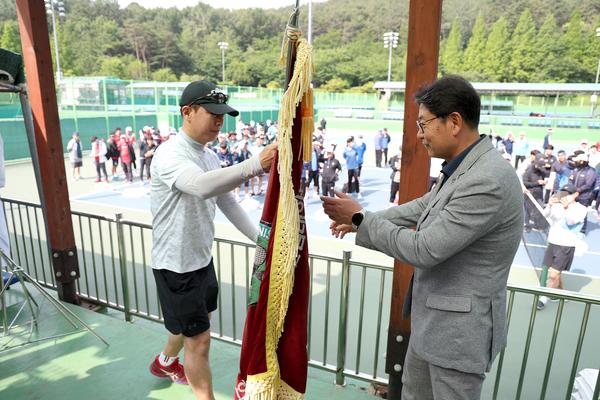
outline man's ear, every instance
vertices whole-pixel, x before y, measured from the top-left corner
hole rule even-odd
[[[464,125],[464,121],[460,113],[456,112],[452,112],[452,113],[448,115],[447,119],[452,125],[451,130],[452,128],[452,133],[455,137],[461,131]]]

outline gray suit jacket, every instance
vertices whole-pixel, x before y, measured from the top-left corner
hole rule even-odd
[[[356,244],[374,249],[416,267],[403,312],[404,319],[411,313],[411,345],[419,357],[435,365],[470,373],[483,373],[489,370],[496,355],[506,345],[506,285],[510,268],[522,235],[523,211],[523,196],[517,176],[510,164],[495,150],[489,140],[485,139],[475,145],[447,181],[422,197],[405,204],[378,212],[367,212],[357,234]]]

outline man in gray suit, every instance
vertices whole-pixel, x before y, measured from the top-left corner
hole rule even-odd
[[[488,137],[479,134],[480,98],[470,83],[458,76],[447,76],[421,89],[414,97],[419,105],[418,135],[430,156],[445,159],[437,185],[429,193],[408,203],[377,212],[366,211],[355,199],[337,192],[338,198],[322,198],[324,210],[332,220],[331,230],[339,238],[350,232],[357,232],[356,244],[378,250],[405,263],[415,265],[415,270],[403,312],[403,318],[411,317],[411,334],[403,372],[402,400],[423,399],[479,399],[484,378],[498,352],[506,345],[505,303],[508,273],[522,235],[523,213],[523,199],[518,178],[511,167],[494,148]]]

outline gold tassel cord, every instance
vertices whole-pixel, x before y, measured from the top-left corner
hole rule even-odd
[[[280,372],[276,353],[279,340],[282,334],[290,297],[293,289],[296,260],[298,254],[300,218],[291,175],[293,160],[293,155],[291,142],[293,121],[296,115],[297,108],[304,97],[306,107],[312,109],[312,94],[310,87],[313,69],[312,60],[312,46],[304,39],[299,39],[297,45],[296,60],[292,78],[282,100],[280,111],[278,146],[278,168],[280,187],[277,216],[277,222],[275,227],[273,249],[269,279],[269,289],[267,307],[265,345],[267,368],[266,372],[247,377],[245,400],[269,400],[286,399],[299,400],[304,398],[304,394],[296,392],[280,378]],[[302,119],[310,120],[310,136],[307,132],[309,129],[302,129],[302,152],[304,156],[311,154],[312,132],[313,124],[311,115],[307,112]]]

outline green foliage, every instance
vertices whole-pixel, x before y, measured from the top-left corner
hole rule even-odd
[[[0,48],[1,48],[17,53],[21,54],[21,44],[18,25],[17,21],[6,21],[3,25],[0,38]]]
[[[482,60],[482,73],[491,81],[501,82],[507,80],[507,64],[509,60],[509,35],[506,18],[500,17],[493,25],[487,40]]]
[[[525,9],[520,16],[519,21],[512,36],[510,46],[511,50],[508,68],[508,80],[516,82],[527,82],[536,69],[535,57],[536,55],[536,50],[534,46],[536,37],[536,30],[531,13],[529,9]]]
[[[221,51],[216,44],[222,40],[230,43],[225,55],[225,79],[228,84],[282,87],[285,73],[278,63],[281,40],[292,6],[276,9],[252,9],[232,10],[212,7],[201,2],[185,9],[145,8],[134,2],[120,10],[117,0],[64,0],[67,16],[57,26],[61,66],[64,75],[107,75],[130,79],[192,80],[201,78],[220,82],[222,78]],[[600,38],[595,37],[595,29],[600,26],[600,2],[596,0],[446,0],[443,7],[439,69],[441,74],[457,73],[476,81],[516,81],[593,82],[600,53]],[[398,48],[392,50],[392,80],[405,80],[408,16],[408,3],[391,0],[329,0],[313,4],[313,36],[315,72],[314,86],[342,90],[369,91],[371,83],[387,79],[388,50],[383,47],[382,34],[390,30],[400,33]],[[0,47],[20,52],[15,0],[0,0]],[[307,4],[301,6],[299,26],[304,32],[307,25]],[[53,40],[50,36],[53,59],[55,55]]]
[[[334,78],[328,81],[319,88],[320,89],[325,91],[336,92],[342,91],[349,88],[351,84],[347,81],[339,78]]]
[[[462,39],[460,19],[456,17],[453,22],[448,38],[443,42],[442,47],[440,61],[440,69],[443,74],[454,74],[459,73],[463,70],[462,68],[463,64],[462,60],[463,56],[462,45]]]
[[[477,18],[472,30],[472,34],[468,42],[467,48],[465,49],[464,56],[464,62],[462,70],[466,72],[476,73],[480,73],[482,69],[483,54],[485,49],[486,41],[485,23],[484,21],[483,14],[480,13]]]

